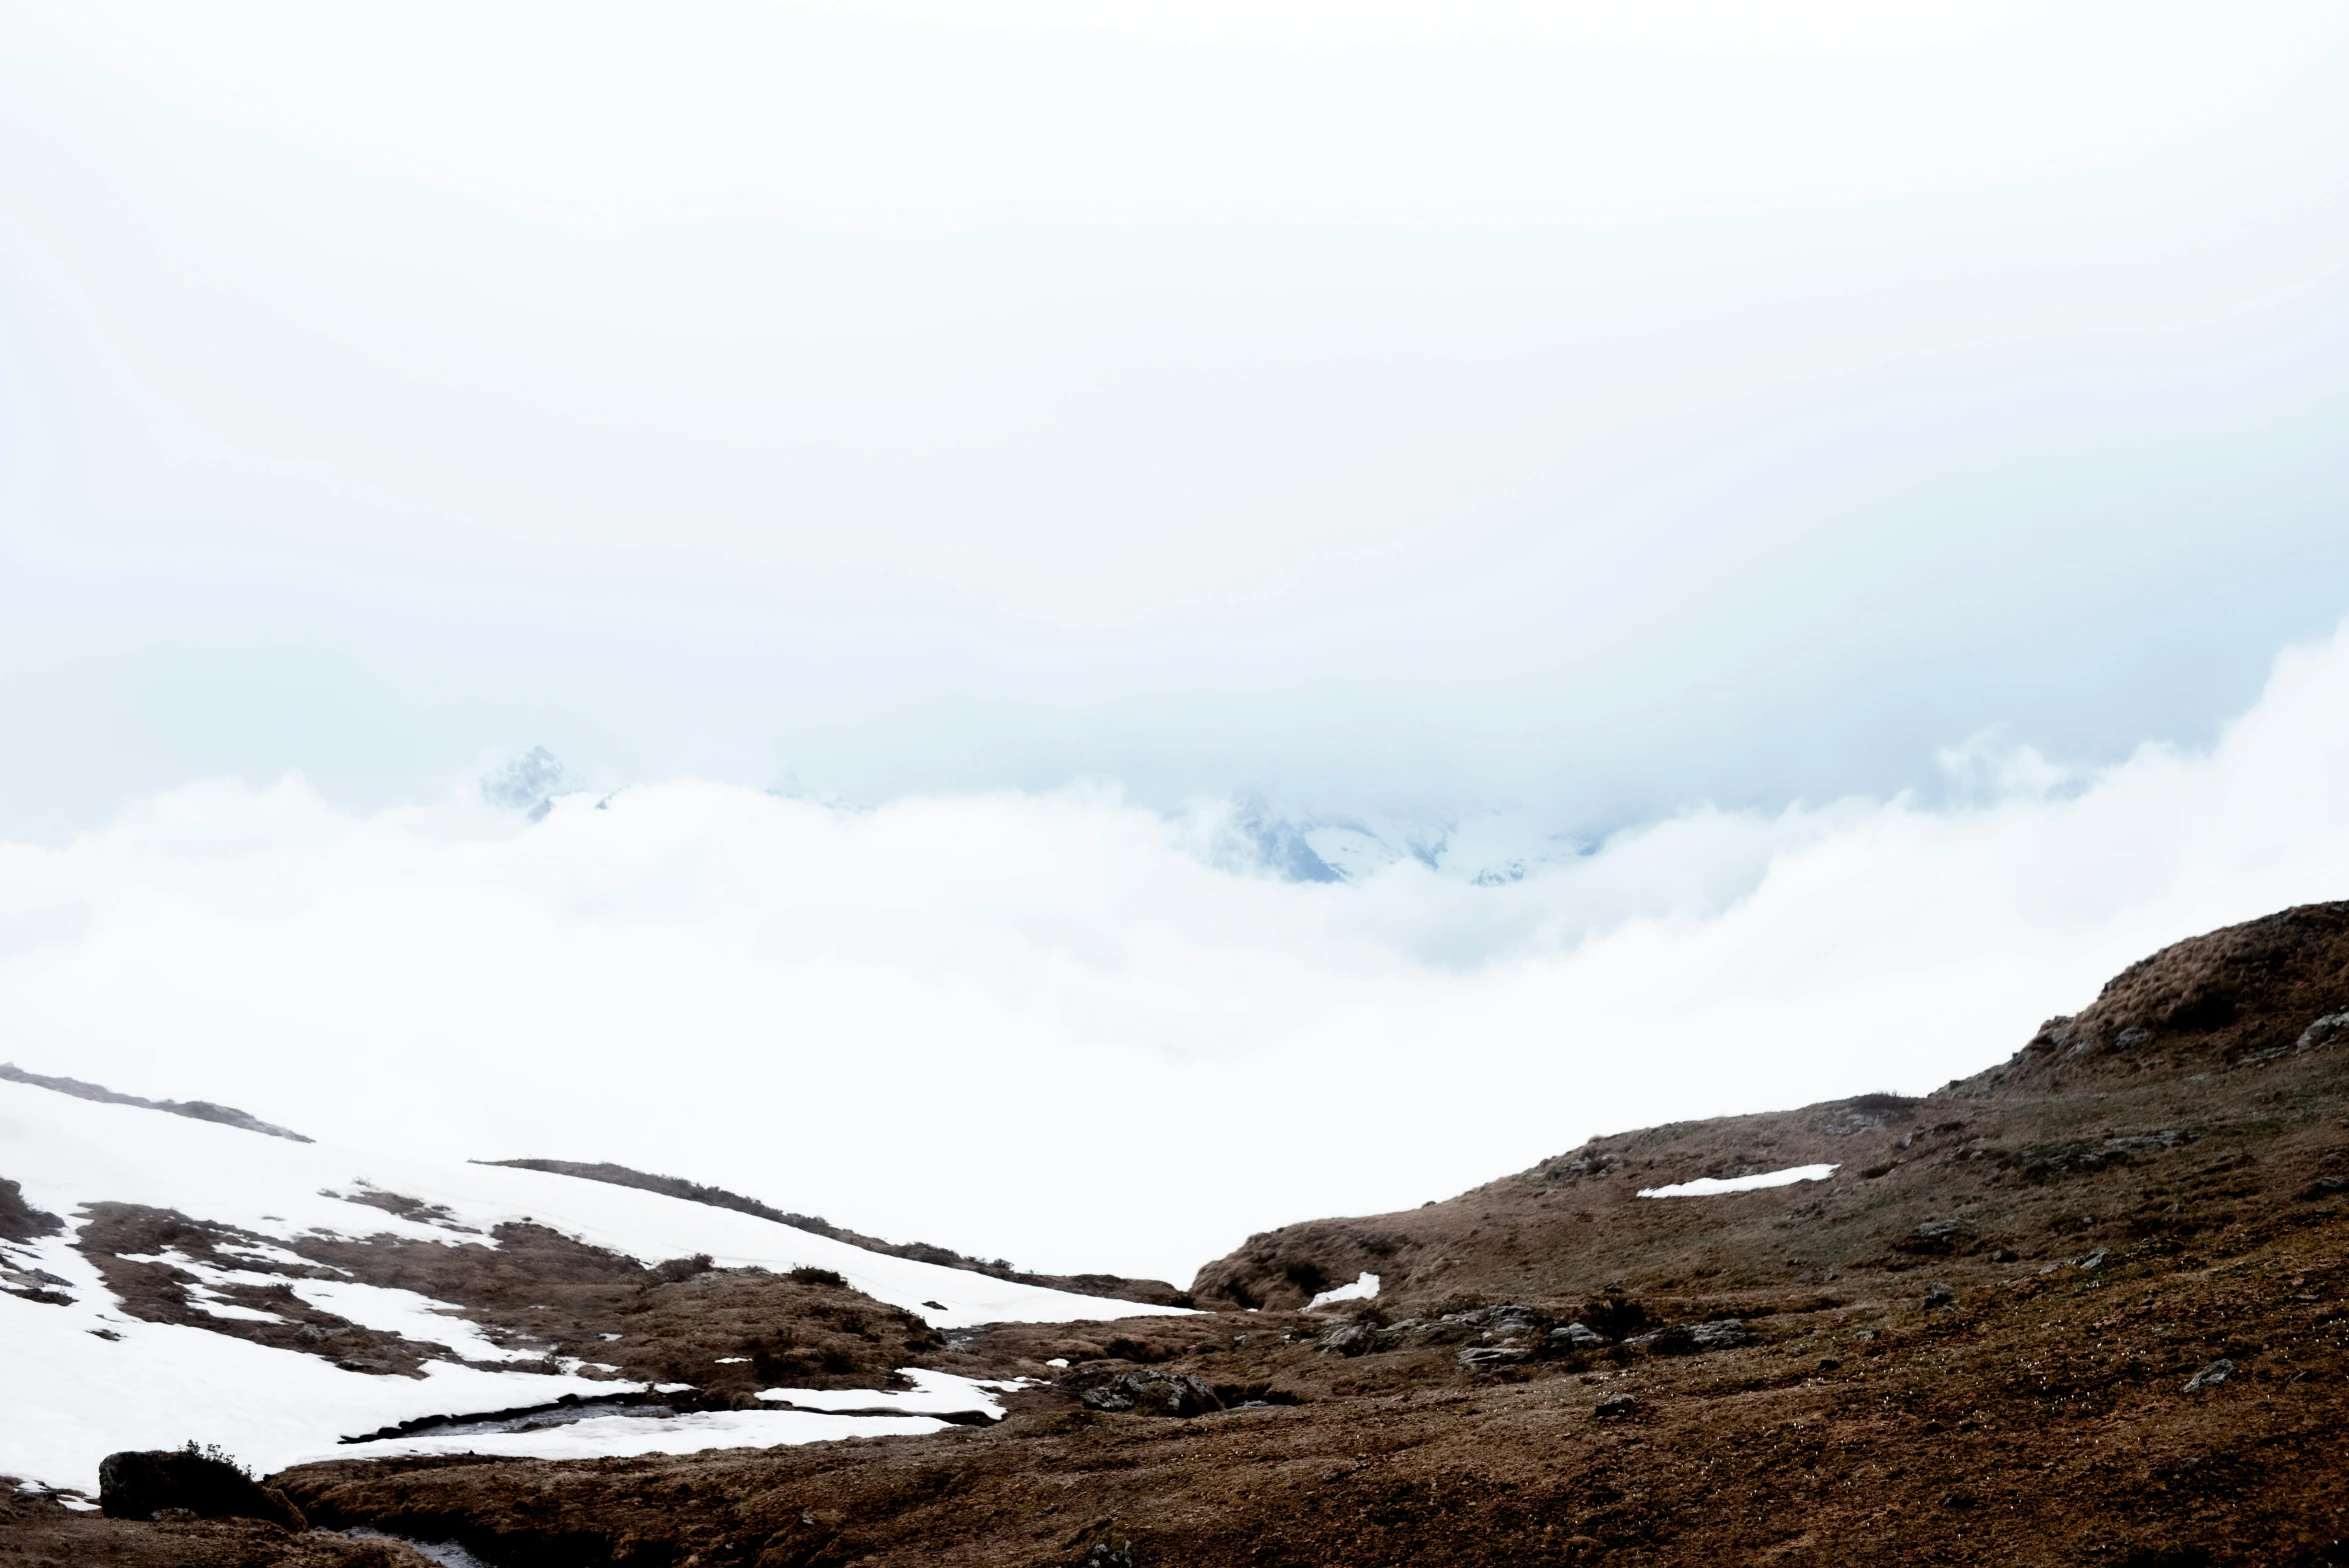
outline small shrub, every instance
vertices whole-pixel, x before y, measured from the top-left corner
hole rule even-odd
[[[184,1443],[180,1452],[188,1457],[229,1468],[248,1480],[257,1480],[257,1472],[237,1460],[215,1443],[199,1443],[191,1437]]]

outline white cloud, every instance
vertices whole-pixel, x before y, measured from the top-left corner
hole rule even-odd
[[[1928,380],[1983,349],[2194,331],[2327,284],[2349,247],[2338,201],[2342,18],[2329,6],[1959,5],[1387,6],[683,5],[646,18],[600,7],[414,5],[376,14],[263,1],[208,7],[17,3],[0,54],[0,288],[47,325],[65,365],[37,367],[43,407],[63,410],[76,377],[110,382],[99,400],[186,469],[310,478],[328,498],[258,526],[359,551],[414,537],[365,506],[543,546],[682,549],[769,566],[907,575],[1060,625],[1127,625],[1177,606],[1244,601],[1371,552],[1452,532],[1619,442],[1715,410],[1893,367]],[[129,496],[121,456],[90,458],[60,504],[180,513],[186,473]]]
[[[61,847],[0,845],[0,1033],[20,1063],[153,1095],[218,1098],[317,1135],[445,1154],[613,1159],[732,1186],[849,1224],[1054,1266],[1181,1274],[1259,1227],[1316,1214],[1409,1205],[1525,1165],[1597,1131],[1888,1087],[1917,1091],[2000,1058],[2130,960],[2184,934],[2349,890],[2349,632],[2281,658],[2264,695],[2207,754],[2155,748],[2052,794],[2025,769],[2003,796],[1938,811],[1905,799],[1754,816],[1706,809],[1650,825],[1496,887],[1404,857],[1357,884],[1301,884],[1212,865],[1215,809],[1169,821],[1108,788],[900,800],[867,813],[692,781],[561,800],[535,825],[468,797],[359,817],[334,810],[303,784],[189,786]]]

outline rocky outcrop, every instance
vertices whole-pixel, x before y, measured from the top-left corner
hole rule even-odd
[[[0,1240],[28,1242],[40,1236],[57,1233],[63,1223],[58,1216],[32,1208],[24,1199],[20,1185],[16,1180],[0,1179]]]
[[[2109,982],[2088,1009],[2049,1020],[2002,1073],[2007,1081],[2075,1077],[2084,1072],[2167,1070],[2175,1073],[2263,1062],[2328,1047],[2349,1036],[2349,902],[2300,906],[2179,942],[2129,966]]]
[[[1008,1281],[1079,1294],[1152,1305],[1191,1306],[1191,1297],[1167,1281],[1102,1274],[1046,1275],[1015,1270],[1004,1259],[989,1261],[925,1242],[895,1243],[834,1225],[820,1216],[780,1210],[757,1199],[719,1187],[605,1162],[581,1162],[536,1158],[475,1162],[530,1170],[627,1187],[751,1215],[881,1254],[973,1272]]]
[[[1223,1402],[1212,1387],[1198,1377],[1147,1370],[1120,1374],[1081,1393],[1080,1402],[1085,1408],[1102,1411],[1176,1417],[1193,1417],[1223,1408]]]

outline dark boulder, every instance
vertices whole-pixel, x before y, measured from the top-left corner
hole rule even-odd
[[[1958,1218],[1940,1218],[1926,1221],[1892,1243],[1897,1251],[1922,1254],[1945,1254],[1956,1250],[1970,1236],[1970,1228]]]
[[[123,1451],[106,1456],[99,1468],[101,1509],[109,1517],[146,1520],[173,1509],[200,1518],[249,1518],[263,1520],[297,1532],[308,1528],[302,1513],[276,1488],[264,1486],[218,1452],[199,1451],[192,1446],[183,1450]]]

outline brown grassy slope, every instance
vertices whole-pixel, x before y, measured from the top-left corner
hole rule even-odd
[[[503,1567],[592,1563],[819,1568],[860,1564],[1275,1565],[2106,1563],[2132,1568],[2349,1563],[2349,1307],[2349,1049],[2307,1032],[2349,1000],[2349,910],[2325,905],[2182,944],[2127,972],[2078,1020],[2056,1021],[2011,1062],[1916,1102],[1877,1098],[1614,1136],[1429,1210],[1273,1231],[1201,1273],[1201,1286],[1278,1301],[1367,1267],[1388,1277],[1381,1302],[1344,1315],[1259,1312],[972,1335],[956,1361],[1036,1372],[1047,1354],[1081,1362],[995,1429],[754,1453],[566,1464],[465,1460],[307,1467],[279,1478],[315,1518],[463,1539]],[[1083,1409],[1080,1392],[1145,1367],[1298,1401],[1177,1419]],[[1547,1328],[1576,1318],[1626,1330],[1738,1317],[1748,1342],[1680,1356],[1620,1342],[1595,1352],[1551,1348]],[[1639,1200],[1641,1185],[1814,1161],[1842,1164],[1830,1182],[1710,1200]],[[1527,1359],[1480,1371],[1463,1354],[1517,1351]],[[2222,1359],[2229,1376],[2186,1385]]]
[[[2349,903],[2304,907],[2180,943],[2123,971],[2079,1017],[2052,1020],[2011,1061],[1918,1100],[1880,1096],[1610,1136],[1444,1203],[1366,1219],[1313,1221],[1262,1234],[1199,1272],[1192,1291],[1201,1304],[1289,1307],[1364,1270],[1381,1274],[1389,1301],[1455,1288],[1541,1293],[1592,1292],[1611,1282],[1658,1290],[1691,1281],[1752,1288],[1821,1280],[1829,1272],[1899,1264],[1920,1253],[1915,1227],[1955,1218],[1962,1228],[1946,1250],[1985,1252],[2004,1244],[2033,1258],[2195,1232],[2206,1222],[2169,1218],[2165,1207],[2189,1194],[2240,1184],[2225,1162],[2268,1161],[2256,1191],[2322,1175],[2330,1139],[2294,1135],[2327,1115],[2332,1090],[2285,1065],[2349,1051],[2349,1031],[2319,1024],[2349,1008]],[[1703,1176],[1730,1176],[1812,1163],[1839,1164],[1833,1182],[1702,1200],[1639,1200],[1637,1190]]]
[[[1869,1279],[1845,1296],[1682,1300],[1687,1317],[1760,1307],[1758,1343],[1713,1354],[1545,1359],[1489,1376],[1461,1369],[1452,1345],[1411,1342],[1349,1358],[1322,1350],[1331,1326],[1288,1314],[1223,1315],[1213,1342],[1167,1364],[1205,1377],[1261,1376],[1308,1402],[1179,1420],[1093,1413],[1049,1394],[996,1430],[775,1451],[561,1465],[451,1461],[313,1467],[281,1478],[316,1520],[371,1520],[422,1536],[459,1536],[496,1564],[1084,1564],[1105,1544],[1139,1564],[1763,1563],[2304,1564],[2342,1561],[2345,1391],[2338,1198],[2234,1221],[2236,1237],[2207,1254],[1998,1272],[1957,1265],[1958,1305],[1927,1310],[1914,1275]],[[2238,1367],[2225,1383],[2188,1395],[2182,1385],[2222,1354]],[[1601,1419],[1601,1400],[1636,1396],[1628,1418]]]

